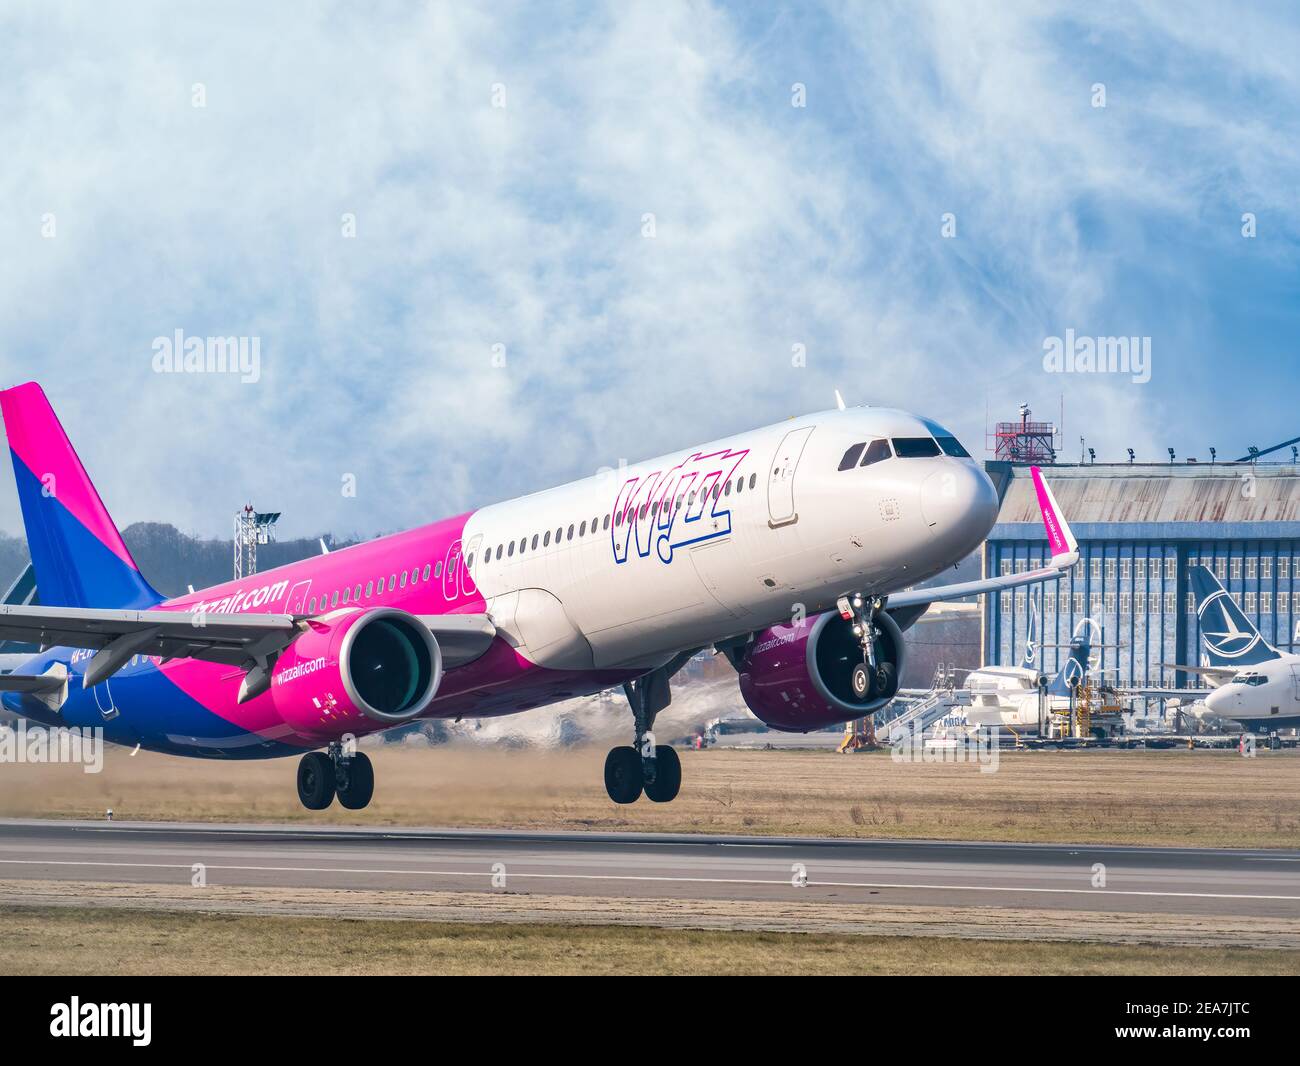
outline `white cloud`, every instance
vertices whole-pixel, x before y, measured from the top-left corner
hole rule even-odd
[[[1228,73],[1249,64],[1253,95],[1269,100],[1295,83],[1280,53],[1295,31],[1255,22],[1234,35],[1210,19],[1198,33],[1155,13],[1102,12],[1088,25],[1019,5],[839,6],[805,34],[803,18],[668,2],[549,13],[516,6],[182,10],[137,4],[122,12],[30,6],[4,20],[0,241],[0,381],[42,379],[118,520],[159,519],[218,534],[244,499],[284,511],[287,532],[392,530],[829,403],[835,385],[850,399],[923,408],[979,444],[986,396],[997,418],[1028,398],[1047,416],[1063,384],[1040,374],[1042,337],[1063,332],[1121,333],[1141,310],[1115,289],[1116,272],[1133,253],[1148,256],[1153,275],[1172,268],[1140,231],[1146,211],[1208,223],[1207,193],[1274,206],[1293,185],[1296,138],[1270,144],[1267,112],[1243,122],[1226,95],[1185,81],[1199,58]],[[151,374],[150,341],[173,330],[262,337],[262,383]],[[1176,422],[1170,392],[1107,381],[1069,382],[1069,408],[1117,445],[1145,421],[1151,449]],[[1145,54],[1169,58],[1170,82],[1131,73]],[[1111,105],[1100,116],[1087,105],[1092,81],[1109,81]],[[960,238],[940,240],[940,213],[957,212]],[[809,107],[790,107],[791,82],[808,83]],[[793,343],[807,345],[809,369],[790,368]],[[42,213],[57,214],[58,238],[39,236]],[[358,474],[356,501],[338,492],[344,472]],[[0,526],[17,528],[16,507],[5,493]],[[356,213],[357,239],[340,236],[342,213]],[[204,83],[207,108],[190,107],[193,83]],[[507,107],[491,107],[492,85],[504,84]],[[655,214],[656,236],[640,236],[644,213]],[[505,345],[506,367],[492,366],[492,345]],[[1158,337],[1157,359],[1183,341]]]

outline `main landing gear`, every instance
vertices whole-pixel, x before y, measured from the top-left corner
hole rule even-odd
[[[662,668],[623,685],[634,716],[635,734],[634,745],[613,748],[607,755],[604,772],[607,793],[615,803],[632,804],[643,794],[653,802],[662,803],[673,800],[681,788],[681,766],[677,752],[670,746],[656,744],[651,731],[656,714],[670,703],[669,670]]]
[[[874,597],[865,602],[861,593],[841,597],[837,601],[837,609],[844,620],[852,623],[853,632],[862,650],[863,661],[855,665],[851,677],[852,692],[858,700],[865,702],[887,695],[892,696],[897,690],[898,680],[896,666],[892,663],[879,661],[876,652],[876,642],[881,635],[874,619],[883,606],[883,600]]]
[[[323,810],[329,807],[336,796],[344,808],[356,810],[363,809],[370,803],[374,788],[373,765],[366,754],[359,752],[345,756],[341,743],[335,742],[324,752],[317,751],[308,753],[300,760],[297,776],[298,796],[304,807],[310,810]]]

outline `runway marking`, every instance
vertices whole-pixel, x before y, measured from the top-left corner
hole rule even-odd
[[[1178,892],[1173,891],[1031,887],[1027,886],[982,886],[938,884],[816,881],[810,879],[804,887],[832,888],[855,888],[979,892],[1016,892],[1020,893],[1106,895],[1175,898],[1300,901],[1300,895],[1273,895],[1242,893]],[[648,875],[582,874],[527,872],[508,873],[510,878],[675,883],[756,885],[794,887],[788,879],[769,880],[761,879],[678,877]],[[337,874],[375,874],[430,877],[459,877],[492,878],[492,871],[413,870],[406,869],[283,867],[204,864],[207,869],[241,872],[291,872]],[[138,863],[78,860],[24,860],[0,859],[0,864],[114,867],[122,868],[191,870],[193,864]]]

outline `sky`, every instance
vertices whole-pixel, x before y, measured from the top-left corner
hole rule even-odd
[[[241,504],[282,511],[281,535],[369,535],[400,529],[833,404],[837,388],[849,403],[904,407],[940,420],[983,457],[988,423],[1015,417],[1019,402],[1062,426],[1062,458],[1077,461],[1083,436],[1100,458],[1235,455],[1300,434],[1300,14],[1283,4],[830,3],[825,5],[617,0],[614,4],[5,4],[0,30],[0,387],[39,379],[118,524],[169,520],[186,532],[225,536]],[[182,338],[235,337],[257,345],[257,374],[159,371],[159,344]],[[1088,372],[1045,365],[1050,338],[1137,337],[1145,372]],[[0,490],[0,531],[22,528],[8,476]]]

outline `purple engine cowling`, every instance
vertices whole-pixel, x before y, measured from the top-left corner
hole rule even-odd
[[[853,623],[833,611],[804,620],[802,624],[771,627],[756,634],[737,663],[741,693],[749,709],[770,728],[791,732],[804,732],[862,717],[887,704],[896,692],[904,661],[905,641],[898,624],[884,611],[875,617],[880,634],[874,645],[878,664],[892,664],[892,690],[869,692],[866,698],[857,698],[852,687],[853,668],[863,660],[860,643],[852,630]]]

